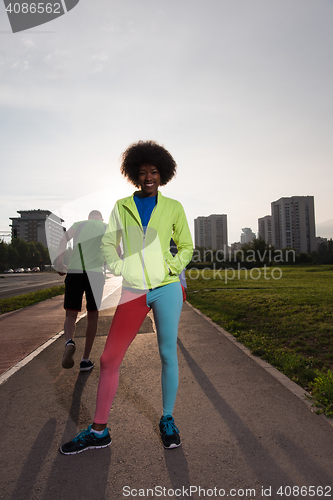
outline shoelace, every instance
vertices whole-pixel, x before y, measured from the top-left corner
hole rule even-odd
[[[175,424],[173,419],[171,420],[162,421],[163,427],[164,425],[164,430],[167,435],[172,435],[175,433],[179,433],[179,430]]]
[[[87,435],[90,434],[90,430],[88,429],[84,429],[80,431],[79,431],[73,440],[75,442],[76,442],[83,438]]]

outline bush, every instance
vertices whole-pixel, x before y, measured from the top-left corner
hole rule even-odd
[[[313,395],[319,403],[321,403],[325,408],[325,414],[329,417],[333,417],[333,372],[329,369],[326,374],[321,372],[317,372],[317,376],[314,381],[311,385]]]

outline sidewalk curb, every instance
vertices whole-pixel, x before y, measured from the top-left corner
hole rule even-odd
[[[212,325],[220,334],[224,336],[271,375],[304,403],[305,403],[312,413],[315,413],[311,401],[310,402],[311,395],[300,386],[267,362],[259,357],[253,355],[249,349],[240,342],[231,334],[218,325],[187,301],[186,304],[191,307],[194,311]],[[333,426],[333,419],[329,418],[322,414],[318,415],[326,420],[329,425]]]

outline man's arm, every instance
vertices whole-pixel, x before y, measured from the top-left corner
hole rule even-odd
[[[111,273],[117,276],[121,275],[121,271],[123,266],[123,262],[120,256],[121,254],[120,244],[121,236],[121,221],[118,209],[117,204],[116,204],[111,213],[108,226],[104,235],[102,239],[101,246],[101,251],[104,258]]]
[[[56,261],[56,266],[55,266],[57,271],[60,276],[64,276],[67,272],[67,267],[63,264],[64,254],[67,248],[67,243],[74,237],[75,233],[76,232],[74,227],[72,226],[69,230],[64,233],[60,241],[58,249],[58,255]]]

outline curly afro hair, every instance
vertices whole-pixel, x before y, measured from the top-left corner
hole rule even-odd
[[[150,165],[155,167],[159,172],[161,179],[160,185],[165,185],[173,178],[176,173],[177,166],[175,161],[169,152],[163,147],[152,141],[140,141],[131,145],[130,145],[122,155],[121,173],[133,184],[137,187],[139,187],[138,178],[139,168],[143,165]]]

